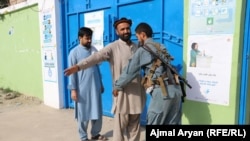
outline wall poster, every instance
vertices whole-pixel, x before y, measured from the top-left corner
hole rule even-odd
[[[56,48],[53,46],[46,46],[45,48],[44,46],[42,51],[43,57],[43,64],[44,72],[43,70],[44,76],[44,81],[55,82],[57,82],[57,78],[56,63]]]
[[[44,81],[49,82],[57,82],[57,63],[56,65],[57,60],[56,47],[55,34],[54,30],[55,32],[54,18],[55,20],[53,13],[53,9],[49,8],[48,9],[43,11],[42,16],[42,28],[41,26],[42,34],[41,40],[42,42],[42,55],[43,73]]]
[[[84,16],[84,26],[91,28],[93,31],[92,41],[92,45],[96,47],[98,50],[102,49],[104,45],[103,44],[103,40],[104,24],[104,12],[102,11],[96,11],[98,12],[85,13]]]
[[[232,34],[234,31],[234,25],[235,7],[236,1],[234,0],[190,0],[189,11],[189,34],[207,34],[205,35],[212,34]]]
[[[187,99],[197,101],[216,104],[228,106],[229,104],[231,69],[232,60],[233,40],[234,26],[235,0],[190,0],[189,11],[189,27],[188,31],[187,56],[187,61],[186,65],[187,71],[187,79],[190,85],[192,85],[192,89],[186,87],[187,95]]]
[[[211,36],[203,35],[195,36],[189,36],[188,41],[188,47],[187,64],[187,78],[188,82],[192,85],[192,89],[187,88],[187,99],[198,101],[224,105],[229,105],[230,84],[231,70],[232,57],[233,35],[215,35]],[[197,51],[195,64],[193,63],[192,56],[193,54],[192,45],[196,46]]]

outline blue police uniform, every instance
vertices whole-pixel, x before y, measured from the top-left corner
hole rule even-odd
[[[181,112],[182,94],[181,87],[177,84],[172,81],[172,76],[167,76],[163,78],[164,84],[166,90],[166,94],[163,93],[163,89],[159,83],[153,83],[152,88],[149,92],[151,96],[151,100],[147,112],[147,125],[158,125],[177,124],[181,124],[181,118],[182,110]],[[129,61],[128,65],[123,69],[122,73],[119,78],[115,83],[114,88],[118,90],[122,90],[125,85],[135,78],[137,74],[143,70],[146,76],[150,73],[155,57],[149,52],[142,47],[136,51],[134,55]],[[152,82],[157,82],[158,78],[167,73],[167,68],[163,66],[163,62],[159,67],[156,68],[151,78]],[[152,51],[157,52],[157,48],[154,45],[155,43],[152,38],[148,38],[145,43]],[[166,48],[161,44],[160,49],[166,51]],[[158,55],[163,56],[162,54],[158,52]]]

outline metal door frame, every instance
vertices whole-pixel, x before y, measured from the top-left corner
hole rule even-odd
[[[244,42],[242,56],[242,64],[241,81],[240,95],[240,99],[239,104],[240,102],[239,109],[239,118],[238,123],[241,124],[245,124],[247,123],[246,119],[247,115],[247,103],[248,91],[247,86],[249,86],[248,81],[249,68],[250,52],[250,40],[249,42],[250,35],[250,25],[249,27],[250,21],[250,0],[246,1],[245,19],[244,37]]]

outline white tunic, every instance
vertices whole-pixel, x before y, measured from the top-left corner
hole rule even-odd
[[[128,64],[128,60],[130,59],[137,49],[137,45],[133,43],[131,46],[127,45],[128,44],[120,39],[118,39],[118,40],[109,44],[105,47],[104,48],[78,63],[78,65],[82,70],[100,62],[105,61],[105,60],[109,62],[111,71],[112,71],[112,83],[114,86],[114,83],[119,77],[121,73],[123,68]],[[145,101],[146,97],[145,95],[145,91],[143,87],[141,87],[139,74],[138,73],[138,77],[134,79],[134,80],[124,87],[123,92],[123,94],[119,94],[118,97],[113,97],[113,100],[112,113],[117,112],[115,113],[126,114],[141,114],[145,105]],[[112,91],[109,93],[112,94]]]

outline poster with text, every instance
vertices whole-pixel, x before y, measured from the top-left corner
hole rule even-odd
[[[46,46],[48,47],[43,47],[42,52],[43,60],[42,58],[43,63],[44,81],[53,82],[57,82],[57,78],[56,63],[56,48],[53,46]]]
[[[39,21],[43,22],[40,25],[40,29],[42,32],[41,36],[42,46],[55,46],[56,42],[56,36],[55,31],[56,33],[55,24],[55,19],[54,6],[49,7],[45,9],[44,8],[41,14],[41,20]],[[48,3],[49,5],[53,3]]]
[[[98,12],[93,12],[84,14],[84,21],[85,21],[84,25],[87,27],[91,28],[93,31],[92,41],[92,45],[96,47],[99,50],[103,48],[103,40],[104,24],[104,16],[103,11],[96,11]]]
[[[235,10],[236,0],[190,0],[189,11],[189,34],[231,34],[234,32]]]
[[[192,85],[192,89],[186,87],[187,95],[187,99],[192,100],[203,102],[218,104],[223,105],[229,105],[230,84],[232,57],[233,35],[229,34],[225,34],[223,35],[197,35],[189,36],[188,40],[187,55],[187,78],[188,82]]]

